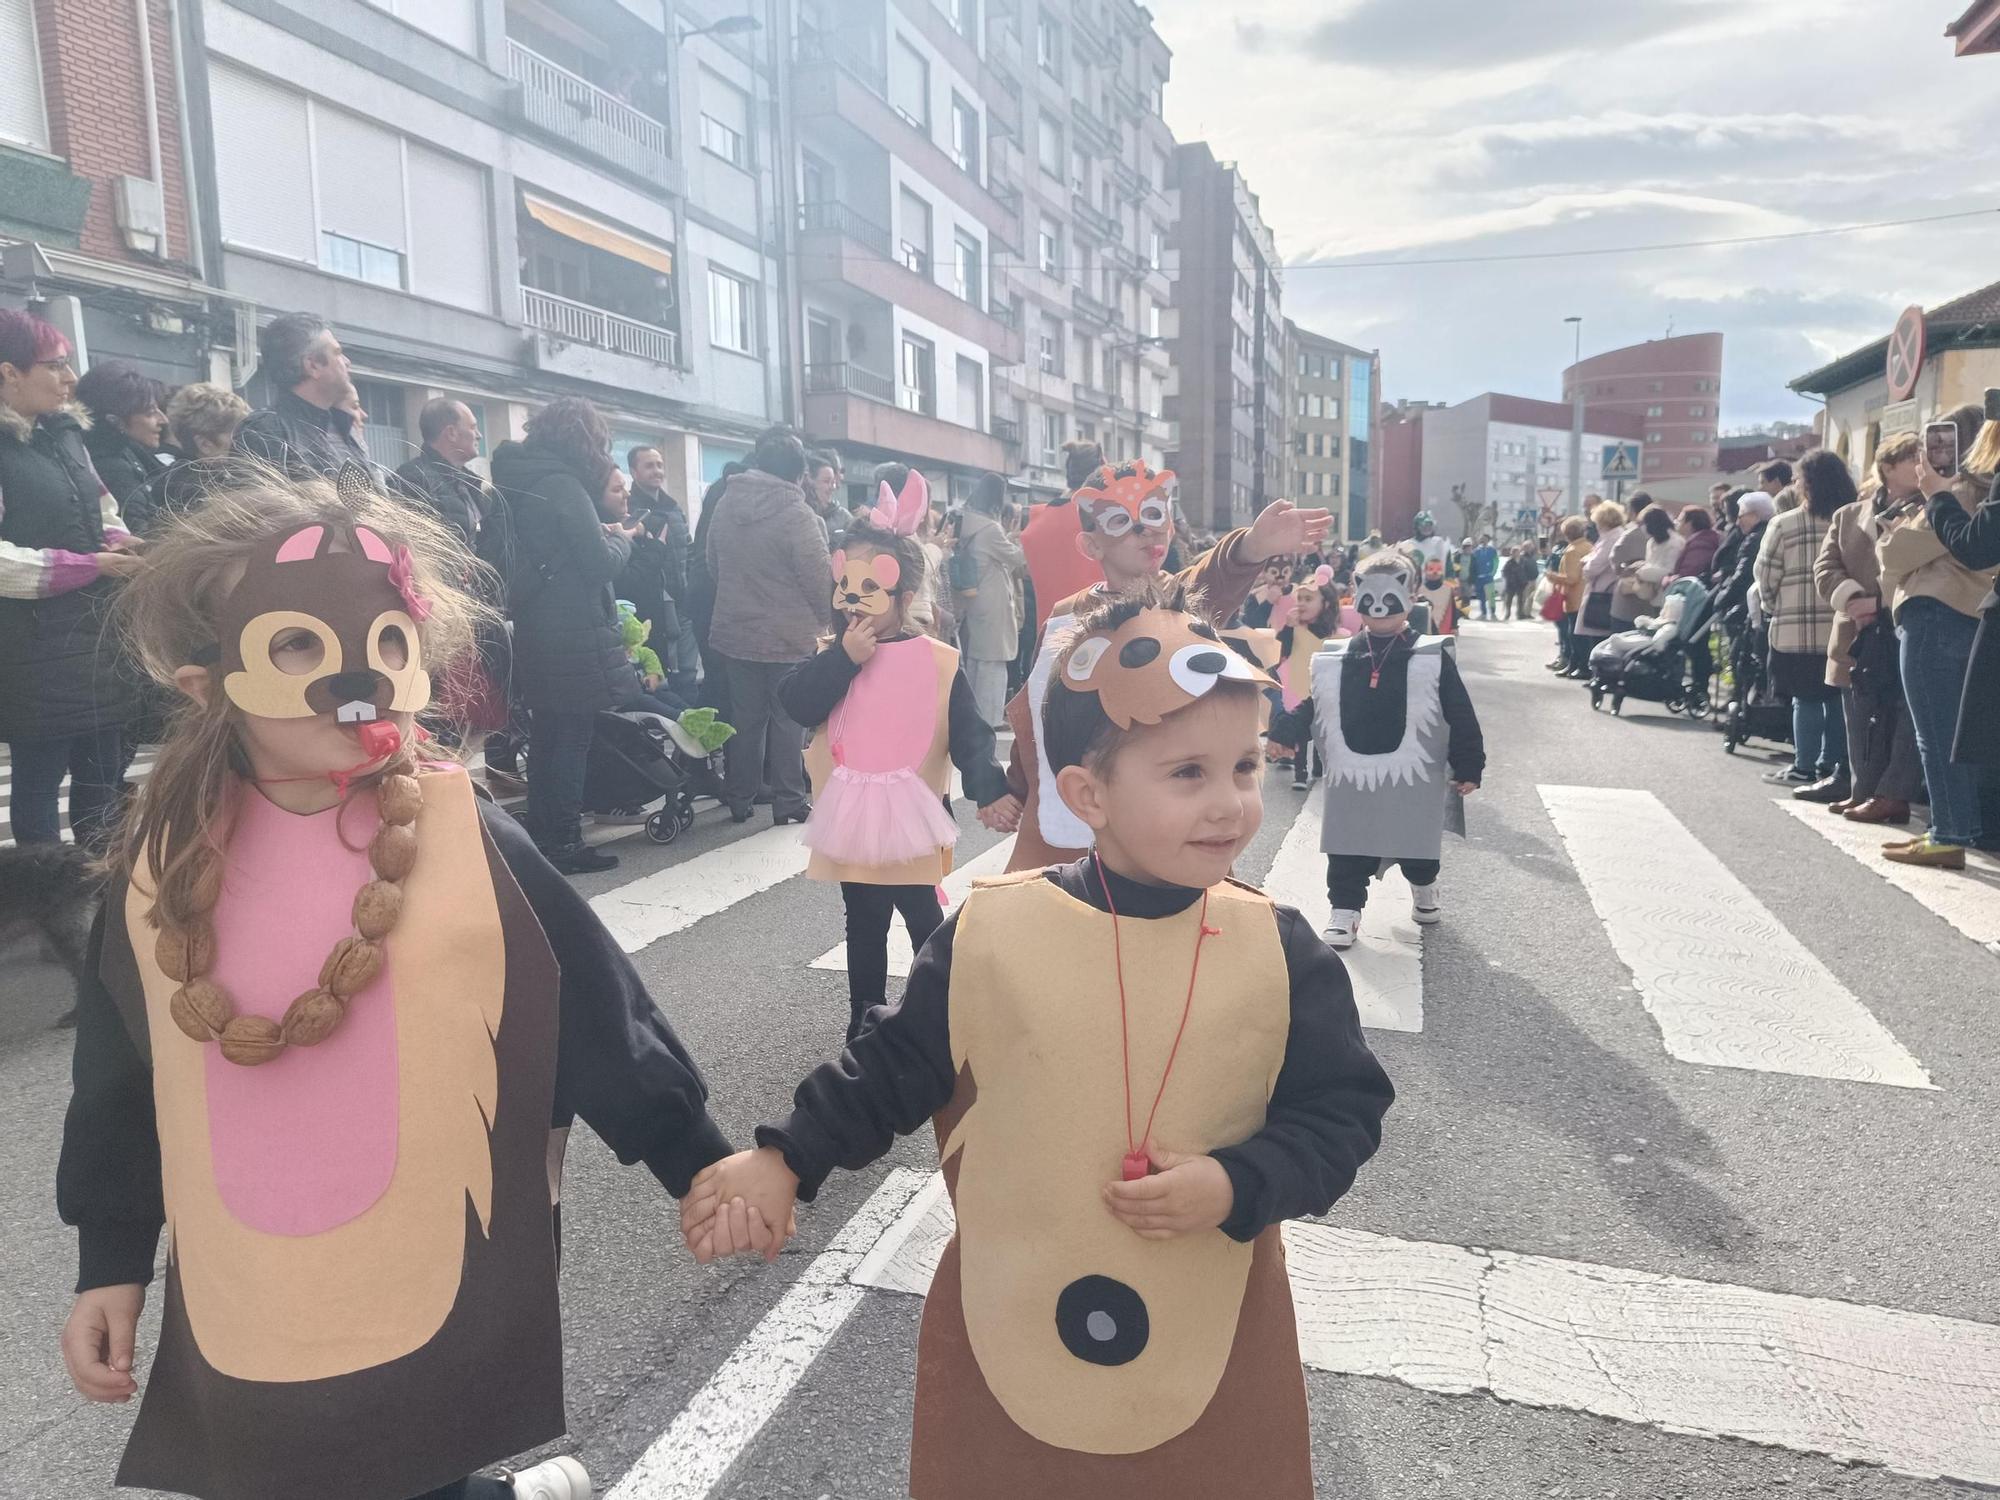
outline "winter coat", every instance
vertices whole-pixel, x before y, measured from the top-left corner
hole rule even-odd
[[[484,486],[476,472],[451,462],[427,446],[420,453],[395,471],[411,493],[457,534],[468,550],[477,551],[486,513]]]
[[[709,639],[713,651],[741,661],[800,663],[814,655],[821,637],[832,631],[832,566],[820,527],[798,484],[753,469],[732,477],[719,501],[706,540],[706,557],[715,592]]]
[[[353,433],[353,418],[347,411],[317,407],[291,391],[280,392],[272,405],[253,413],[239,428],[235,441],[237,451],[272,465],[293,478],[332,477],[346,461],[366,462],[366,453]]]
[[[134,685],[104,631],[116,581],[99,576],[95,557],[122,528],[118,510],[90,463],[79,418],[65,411],[30,424],[10,408],[0,405],[0,539],[9,549],[9,597],[0,598],[0,742],[72,735],[121,724],[134,709]]]
[[[1613,615],[1620,623],[1629,625],[1642,614],[1656,610],[1664,596],[1664,585],[1682,545],[1682,539],[1671,533],[1664,542],[1655,542],[1642,524],[1633,522],[1616,534],[1612,554],[1614,569],[1636,564],[1638,572],[1620,577],[1614,586]]]
[[[1671,577],[1693,577],[1707,586],[1710,582],[1709,574],[1724,540],[1720,532],[1712,527],[1686,537]]]
[[[1585,563],[1593,551],[1592,545],[1581,537],[1567,544],[1558,557],[1552,569],[1557,584],[1563,591],[1565,613],[1576,614],[1582,610],[1589,589],[1584,570]]]
[[[1017,651],[1021,624],[1015,582],[1027,567],[1024,550],[993,517],[968,508],[963,515],[957,555],[972,558],[977,566],[976,592],[959,596],[960,634],[966,657],[979,661],[1010,661]]]
[[[508,606],[514,621],[514,687],[528,709],[578,715],[610,708],[638,693],[638,679],[625,653],[611,584],[626,561],[630,547],[605,532],[584,479],[562,457],[516,442],[506,442],[493,453],[492,469],[513,523],[515,547],[508,583]]]
[[[1770,521],[1760,521],[1752,531],[1744,534],[1727,577],[1718,576],[1713,616],[1736,629],[1741,622],[1730,618],[1740,612],[1747,612],[1749,591],[1755,576],[1756,561]]]
[[[1883,531],[1877,540],[1883,590],[1897,616],[1910,598],[1927,597],[1936,599],[1968,618],[1978,618],[1995,581],[1994,568],[1971,569],[1951,554],[1933,530],[1929,517],[1920,511],[1907,520]],[[1965,475],[1954,481],[1950,492],[1961,509],[1969,511],[1987,497],[1994,477]]]
[[[1585,618],[1589,605],[1589,596],[1597,594],[1613,595],[1613,614],[1617,619],[1617,604],[1614,592],[1618,579],[1616,572],[1615,550],[1625,531],[1613,531],[1602,536],[1583,559],[1582,572],[1585,589],[1584,597],[1580,604],[1575,630],[1579,637],[1596,638],[1613,633],[1600,627],[1586,625]]]
[[[1802,506],[1773,517],[1758,554],[1755,576],[1769,632],[1769,645],[1773,653],[1824,655],[1833,625],[1833,611],[1816,584],[1815,567],[1824,541],[1831,531],[1831,520],[1818,518]]]
[[[1982,617],[1967,670],[1953,752],[1955,761],[2000,769],[2000,590],[1999,586],[1982,601]],[[1934,497],[1928,510],[1933,531],[1962,566],[1988,570],[2000,563],[2000,479],[1996,481],[1983,503],[1970,515],[1956,495]]]
[[[121,429],[108,421],[90,425],[83,433],[83,441],[98,477],[122,512],[133,495],[147,486],[165,467],[157,453],[142,446]]]
[[[1078,551],[1077,539],[1081,533],[1081,515],[1073,499],[1065,497],[1033,508],[1020,538],[1036,595],[1037,631],[1045,624],[1053,605],[1104,582],[1102,565]]]
[[[665,548],[664,583],[668,597],[678,606],[685,606],[688,589],[688,566],[691,543],[690,527],[686,513],[677,500],[663,490],[649,490],[635,487],[630,494],[630,514],[645,525],[647,533]]]
[[[1848,614],[1847,605],[1857,598],[1871,598],[1881,603],[1881,571],[1876,549],[1880,519],[1893,511],[1865,498],[1837,509],[1823,538],[1814,567],[1815,586],[1833,613],[1826,648],[1825,682],[1832,687],[1851,686],[1855,644],[1861,630]]]

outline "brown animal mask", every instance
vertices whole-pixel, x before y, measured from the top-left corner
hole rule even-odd
[[[844,549],[834,553],[832,560],[834,583],[833,602],[835,609],[852,617],[880,618],[890,612],[901,576],[900,564],[892,554],[880,552],[864,557],[850,557]]]
[[[1080,519],[1085,528],[1115,539],[1139,527],[1157,532],[1167,530],[1172,520],[1172,500],[1176,477],[1172,471],[1153,471],[1140,459],[1116,467],[1103,466],[1073,493]]]
[[[1176,610],[1146,608],[1112,631],[1085,633],[1069,646],[1059,666],[1064,687],[1073,692],[1096,692],[1107,717],[1123,732],[1137,725],[1153,725],[1207,695],[1221,680],[1247,682],[1266,687],[1278,686],[1271,676],[1196,627],[1195,618]]]
[[[431,701],[431,682],[423,666],[419,621],[430,607],[413,591],[408,550],[393,547],[368,526],[314,523],[274,539],[252,562],[222,607],[218,643],[223,692],[239,710],[260,718],[287,719],[334,713],[341,723],[367,723],[390,711],[419,712]]]

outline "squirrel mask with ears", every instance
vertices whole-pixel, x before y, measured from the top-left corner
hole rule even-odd
[[[881,618],[889,613],[902,578],[902,567],[895,556],[879,550],[866,557],[850,558],[844,547],[831,557],[834,580],[833,604],[836,610],[852,617]],[[880,484],[877,505],[863,517],[868,528],[898,536],[915,536],[929,508],[929,488],[922,474],[912,467],[899,495],[884,481]]]

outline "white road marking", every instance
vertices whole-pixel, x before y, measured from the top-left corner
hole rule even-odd
[[[1411,891],[1399,868],[1393,868],[1388,875],[1372,884],[1357,943],[1340,955],[1350,977],[1362,1026],[1374,1029],[1419,1032],[1423,1029],[1422,947],[1420,930],[1411,919]],[[1317,932],[1323,932],[1332,917],[1326,886],[1326,857],[1320,850],[1325,787],[1316,783],[1282,843],[1261,886],[1272,899],[1296,907]]]
[[[605,1500],[700,1500],[719,1484],[866,1294],[853,1277],[870,1250],[896,1229],[913,1200],[926,1200],[931,1175],[896,1168],[805,1269],[750,1334],[608,1494]]]
[[[1507,1402],[1584,1412],[1701,1437],[1725,1437],[1878,1465],[1921,1477],[2000,1482],[2000,1326],[1572,1261],[1394,1238],[1312,1222],[1292,1222],[1284,1230],[1304,1364],[1322,1372],[1384,1378],[1443,1395],[1488,1392]],[[918,1194],[882,1238],[888,1254],[864,1258],[853,1279],[882,1290],[922,1295],[953,1228],[949,1199]]]
[[[1692,1063],[1927,1089],[1934,1087],[1923,1067],[1669,810],[1647,791],[1542,785],[1539,790],[1615,950],[1631,974],[1671,1056]]]
[[[974,880],[1003,874],[1014,847],[1015,837],[1010,835],[964,865],[956,868],[942,884],[953,908],[970,893]],[[914,956],[907,930],[899,920],[892,922],[888,943],[888,975],[906,978],[910,972]],[[845,972],[848,967],[845,941],[811,962],[813,969]]]
[[[642,877],[591,899],[591,906],[626,954],[638,952],[661,938],[683,930],[803,872],[807,861],[797,824],[771,828]]]
[[[1827,813],[1823,807],[1793,801],[1780,798],[1775,804],[1894,886],[1905,892],[1971,940],[2000,954],[2000,857],[1968,850],[1967,870],[1959,872],[1899,865],[1882,857],[1882,844],[1909,831],[1855,823]]]

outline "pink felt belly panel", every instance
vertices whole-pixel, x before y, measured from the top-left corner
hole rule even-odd
[[[392,984],[386,964],[376,981],[353,998],[342,1023],[319,1046],[289,1049],[273,1062],[252,1068],[230,1063],[210,1044],[205,1067],[213,1169],[221,1198],[233,1215],[250,1228],[277,1235],[306,1236],[332,1230],[364,1213],[388,1188],[397,1161],[398,1069]],[[336,834],[334,811],[306,818],[285,812],[247,788],[229,843],[228,866],[216,919],[218,954],[213,974],[239,1012],[280,1020],[293,998],[311,988],[333,943],[350,933],[353,896],[371,876],[364,848],[378,826],[372,794],[363,794],[341,822],[347,848]]]
[[[929,753],[937,722],[938,665],[929,641],[921,637],[880,645],[849,688],[829,726],[831,750],[836,763],[863,774],[918,768]]]

